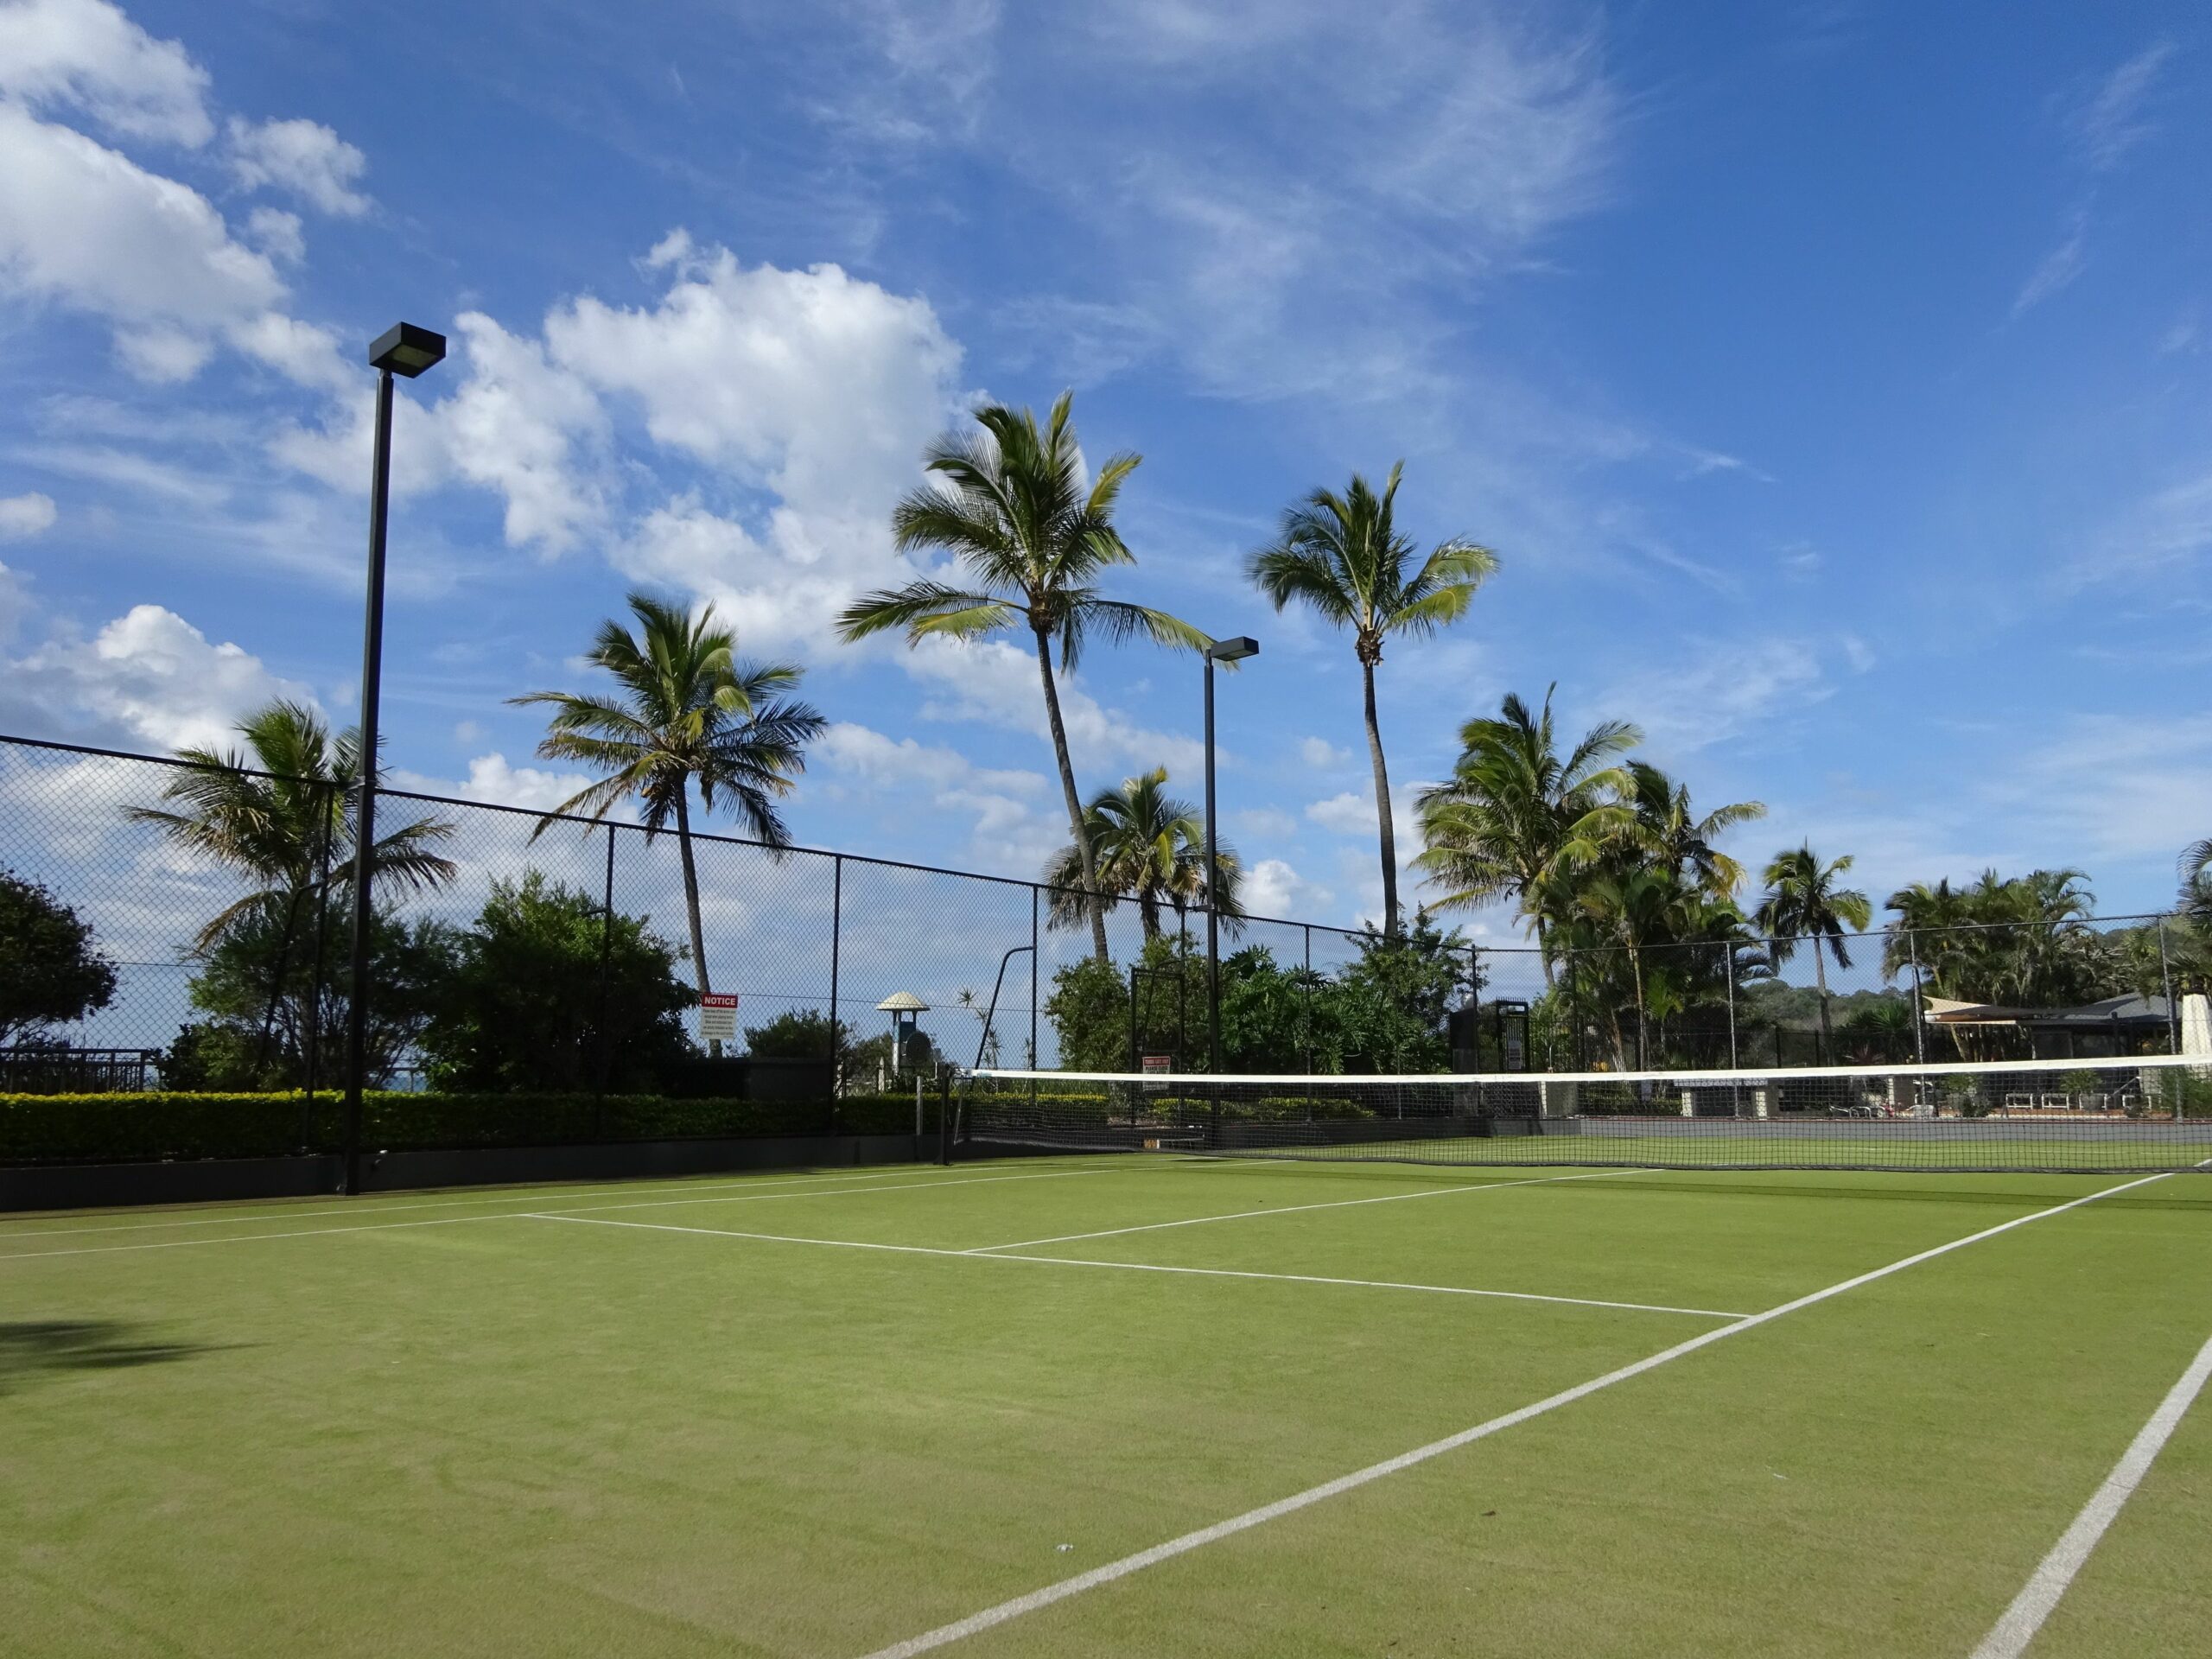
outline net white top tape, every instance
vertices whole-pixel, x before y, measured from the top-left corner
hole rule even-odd
[[[1876,1077],[1920,1078],[2188,1070],[2212,1078],[2212,1059],[2197,1055],[2148,1055],[2053,1060],[1875,1063],[1821,1066],[1705,1070],[1590,1071],[1561,1072],[1338,1074],[1145,1073],[957,1067],[957,1077],[1007,1081],[1121,1083],[1159,1088],[1170,1083],[1274,1087],[1388,1087],[1409,1085],[1512,1085],[1664,1082],[1694,1087],[1765,1086],[1777,1081]]]

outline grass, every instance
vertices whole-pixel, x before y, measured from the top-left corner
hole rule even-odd
[[[9,1220],[0,1230],[0,1528],[11,1650],[49,1656],[465,1653],[857,1656],[1484,1421],[1823,1287],[2113,1185],[2099,1176],[1581,1171],[1069,1160]],[[1486,1439],[950,1644],[970,1655],[1967,1655],[2212,1331],[2212,1178],[2178,1176],[1990,1238],[1763,1325]],[[2033,1654],[2212,1651],[2202,1541],[2212,1522],[2212,1431],[2199,1408],[2090,1561]],[[950,1254],[1036,1240],[1014,1259]]]

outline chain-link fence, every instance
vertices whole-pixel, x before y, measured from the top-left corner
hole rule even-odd
[[[1080,1071],[1266,1073],[1346,1074],[1793,1066],[2178,1052],[2177,941],[2162,918],[1878,934],[1793,944],[1750,937],[1598,950],[1478,945],[1422,925],[1397,943],[1319,923],[1223,918],[1218,989],[1208,981],[1205,914],[1122,899],[1097,899],[1098,955],[1090,899],[1032,882],[848,855],[555,817],[524,809],[380,789],[367,1047],[372,1138],[398,1145],[911,1126],[917,1084],[940,1065]],[[352,920],[352,799],[335,783],[0,738],[0,861],[16,941],[0,977],[0,1160],[327,1144],[346,1043]],[[159,1095],[211,1102],[194,1128],[173,1098],[153,1130],[117,1114]],[[718,1038],[702,1024],[706,991],[738,999]]]

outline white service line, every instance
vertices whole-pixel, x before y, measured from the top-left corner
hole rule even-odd
[[[1972,1659],[2018,1659],[2034,1638],[2212,1376],[2212,1339],[2208,1339],[2114,1466],[1972,1656]]]
[[[321,1210],[289,1210],[272,1205],[216,1215],[94,1224],[82,1227],[14,1228],[0,1217],[0,1240],[239,1224],[264,1220],[283,1222],[333,1216],[357,1216],[496,1204],[543,1205],[550,1200],[590,1198],[626,1184],[609,1182],[590,1191],[516,1193],[491,1191],[480,1197],[462,1197],[385,1204],[369,1197],[341,1208]],[[664,1193],[677,1191],[717,1192],[734,1186],[780,1186],[840,1179],[887,1179],[909,1172],[907,1166],[890,1166],[875,1172],[842,1169],[780,1178],[699,1182],[685,1185],[662,1181],[641,1182],[627,1190]]]
[[[734,1239],[933,1256],[950,1259],[1025,1262],[1044,1265],[1315,1284],[1560,1304],[1615,1310],[1658,1313],[1733,1320],[1748,1317],[1737,1313],[1466,1287],[1299,1274],[1031,1255],[772,1234],[667,1224],[607,1220],[580,1212],[526,1212],[512,1218],[561,1221]]]
[[[968,1254],[983,1255],[1225,1221],[1402,1201],[1471,1192],[1485,1192],[1503,1188],[1580,1180],[1632,1173],[1610,1167],[1573,1174],[1503,1181],[1469,1181],[1446,1187],[1366,1198],[1267,1208],[1029,1240],[975,1249]]]
[[[331,1228],[238,1234],[226,1236],[0,1253],[0,1262],[74,1256],[82,1255],[193,1248],[229,1243],[296,1238],[439,1224],[522,1218],[549,1218],[529,1212],[508,1211],[402,1222],[373,1222]],[[931,1189],[1011,1180],[1029,1180],[1106,1173],[1103,1169],[1081,1169],[1030,1175],[988,1177],[852,1187],[819,1188],[770,1193],[745,1192],[706,1198],[690,1197],[589,1206],[590,1211],[677,1205],[718,1204]]]
[[[1542,1415],[1750,1330],[1955,1250],[2119,1193],[2170,1178],[2169,1172],[2133,1180],[2012,1220],[1916,1254],[1683,1341],[1644,1358],[1440,1440],[987,1608],[960,1620],[874,1650],[864,1659],[912,1659],[1075,1596],[1392,1475]]]

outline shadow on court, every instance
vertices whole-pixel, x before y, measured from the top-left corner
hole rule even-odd
[[[41,1380],[69,1372],[127,1369],[182,1360],[215,1351],[216,1345],[140,1339],[137,1326],[111,1321],[0,1322],[0,1395],[6,1395]]]

